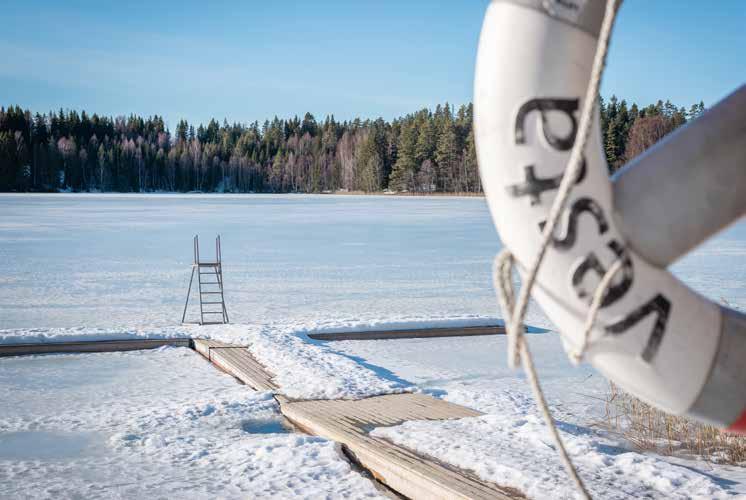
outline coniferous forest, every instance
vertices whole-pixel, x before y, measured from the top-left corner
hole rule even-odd
[[[390,122],[380,119],[337,122],[332,115],[319,122],[312,115],[245,124],[211,121],[205,126],[180,121],[173,132],[166,127],[162,117],[108,117],[69,110],[39,114],[14,106],[0,109],[0,191],[217,192],[284,192],[383,191],[481,193],[472,126],[472,104],[455,108],[447,104],[431,110],[425,109]],[[669,133],[705,110],[702,102],[685,109],[663,101],[643,108],[612,96],[607,102],[601,101],[601,124],[606,156],[612,172]]]

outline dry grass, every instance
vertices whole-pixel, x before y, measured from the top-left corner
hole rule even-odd
[[[663,454],[694,455],[713,462],[740,465],[746,465],[746,436],[739,436],[722,432],[715,427],[703,424],[685,418],[667,414],[624,392],[612,383],[609,388],[605,403],[605,425],[610,431],[619,433],[632,444],[642,450],[648,450]]]

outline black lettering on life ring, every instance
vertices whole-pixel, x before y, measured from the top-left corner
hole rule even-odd
[[[648,302],[631,312],[624,318],[606,327],[606,331],[613,335],[618,335],[623,333],[634,326],[644,318],[650,314],[656,314],[656,320],[645,347],[641,355],[643,359],[648,363],[652,361],[657,353],[665,333],[667,322],[670,315],[671,307],[671,302],[660,293]]]
[[[579,109],[579,99],[545,98],[536,98],[526,102],[519,108],[516,118],[514,130],[514,139],[516,144],[526,144],[526,118],[531,111],[538,111],[541,116],[542,132],[548,144],[553,148],[560,151],[568,151],[574,146],[578,125],[574,113]],[[672,303],[660,293],[652,299],[616,322],[606,327],[606,333],[614,335],[622,334],[649,315],[656,314],[656,320],[641,356],[647,362],[651,362],[657,353],[665,333]],[[589,212],[597,221],[599,235],[608,232],[609,226],[602,208],[596,201],[590,198],[579,198],[564,214],[565,235],[558,238],[553,235],[552,241],[553,247],[559,250],[566,250],[572,248],[576,242],[578,218],[583,212]],[[524,167],[525,182],[506,187],[512,197],[530,196],[532,205],[541,203],[540,196],[543,192],[559,188],[561,176],[549,178],[538,178],[533,165]],[[633,279],[632,262],[624,246],[614,239],[607,244],[618,257],[624,259],[623,276],[621,282],[610,287],[603,298],[601,307],[606,307],[623,297],[631,287]],[[575,270],[572,277],[573,286],[577,289],[586,273],[592,270],[603,276],[606,271],[594,254],[589,254]],[[558,111],[564,113],[571,122],[571,132],[563,137],[552,134],[547,116],[549,111]],[[575,183],[580,183],[587,172],[584,157],[582,169]],[[581,289],[578,296],[587,296],[587,292]],[[538,227],[543,231],[546,222],[541,222]]]
[[[565,234],[561,237],[553,236],[552,243],[553,247],[559,250],[566,250],[571,248],[575,243],[577,236],[578,217],[583,213],[588,212],[597,220],[599,235],[608,232],[609,226],[601,206],[594,200],[590,198],[584,197],[576,200],[570,208],[564,211],[564,218]],[[546,221],[539,222],[539,228],[543,231]]]
[[[558,189],[563,176],[561,175],[545,178],[537,177],[533,165],[524,167],[525,182],[520,183],[507,186],[507,190],[509,195],[514,197],[529,196],[531,200],[531,205],[541,204],[540,196],[543,192]],[[586,173],[586,159],[583,157],[581,166],[575,181],[576,185],[581,183],[585,177]]]
[[[542,130],[545,138],[552,147],[560,151],[566,151],[571,149],[574,143],[578,125],[574,113],[579,109],[579,99],[543,98],[537,98],[525,102],[519,109],[516,117],[514,137],[516,144],[525,144],[526,139],[525,126],[526,117],[532,111],[539,111],[541,115]],[[548,111],[557,111],[562,112],[570,119],[572,130],[564,137],[559,137],[553,134],[549,126],[547,115]]]
[[[621,270],[622,278],[617,284],[609,286],[605,293],[601,302],[601,308],[607,307],[623,297],[632,285],[633,277],[633,264],[625,247],[615,240],[611,240],[608,245],[617,258],[622,260],[623,266]],[[571,282],[579,299],[584,299],[589,297],[589,292],[582,287],[584,278],[589,271],[594,271],[600,279],[606,274],[607,270],[600,262],[595,253],[591,252],[586,256],[576,268],[572,275]]]

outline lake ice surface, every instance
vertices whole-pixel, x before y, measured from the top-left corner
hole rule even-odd
[[[171,325],[180,321],[190,274],[193,234],[200,234],[203,259],[213,255],[215,234],[222,236],[227,308],[233,323],[253,323],[289,319],[370,318],[416,315],[426,316],[495,314],[489,275],[489,261],[500,246],[482,198],[422,198],[372,196],[232,195],[117,195],[67,194],[63,195],[0,195],[0,328]]]
[[[500,246],[483,198],[268,195],[80,195],[0,195],[0,329],[0,341],[42,340],[55,338],[207,335],[229,341],[252,343],[252,353],[274,371],[281,386],[298,397],[357,397],[374,393],[416,389],[488,412],[487,423],[495,428],[516,426],[529,435],[543,431],[533,420],[529,394],[522,373],[505,368],[505,337],[326,343],[312,342],[302,334],[308,331],[486,323],[499,319],[490,280],[491,259]],[[555,415],[566,424],[585,426],[598,417],[606,383],[589,365],[574,367],[567,362],[559,338],[552,332],[528,336]],[[742,222],[723,232],[673,266],[674,273],[700,293],[743,310],[746,304],[746,225]],[[234,324],[229,327],[178,327],[191,263],[191,236],[200,232],[204,255],[209,257],[215,233],[222,234],[227,307]],[[627,474],[667,474],[684,488],[700,487],[716,496],[746,492],[746,479],[741,470],[691,461],[684,464],[714,478],[711,482],[657,465],[644,469],[625,468]],[[448,433],[485,434],[478,421],[461,429],[430,427],[392,430],[388,437],[428,453],[457,457],[448,446]],[[537,307],[529,313],[529,324],[552,329],[550,323]],[[420,433],[432,437],[432,448],[405,440]],[[523,485],[527,488],[554,488],[550,480]],[[463,453],[484,453],[465,439]],[[524,441],[524,453],[547,444]],[[587,434],[582,434],[578,449],[588,450]],[[495,459],[503,460],[504,449],[495,448]],[[30,439],[58,439],[57,435]],[[497,432],[496,441],[508,439]]]
[[[251,324],[295,320],[310,323],[341,319],[366,322],[400,318],[495,317],[497,313],[490,277],[491,259],[501,247],[483,198],[296,195],[108,195],[84,194],[38,195],[0,194],[0,328],[165,326],[179,323],[189,280],[193,234],[200,234],[204,258],[213,254],[214,235],[222,235],[227,308],[233,323]],[[742,223],[717,236],[672,267],[675,273],[698,291],[717,300],[725,299],[735,306],[746,307],[746,223]],[[535,320],[548,326],[539,311]]]

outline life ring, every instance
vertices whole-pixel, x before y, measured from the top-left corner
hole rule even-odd
[[[576,350],[582,343],[580,336],[594,290],[611,263],[621,259],[624,265],[605,294],[585,356],[597,369],[628,392],[671,413],[690,416],[738,432],[746,432],[746,316],[705,299],[687,287],[665,269],[677,251],[669,249],[668,256],[650,256],[657,251],[641,252],[645,245],[656,247],[655,243],[630,241],[630,222],[620,212],[602,148],[596,108],[593,128],[584,153],[584,167],[578,176],[551,245],[539,271],[533,297],[557,327],[567,350]],[[523,274],[541,245],[541,228],[546,220],[575,139],[578,117],[589,78],[603,15],[603,2],[578,0],[494,0],[488,8],[481,33],[474,86],[475,133],[480,173],[489,208],[503,244],[510,250]],[[721,226],[746,214],[746,112],[746,87],[742,87],[722,109],[737,107],[739,139],[726,147],[737,148],[726,160],[729,178],[690,181],[695,183],[709,182],[724,193],[730,188],[737,192],[722,196],[733,202],[717,219]],[[664,219],[675,203],[682,207],[698,192],[680,192],[680,201],[667,201],[655,220]],[[677,227],[705,235],[721,228],[704,227],[710,220],[703,214],[703,223]],[[666,229],[648,229],[646,238],[661,241],[660,246],[667,247]],[[648,162],[666,155],[663,149],[648,156]],[[688,242],[689,247],[698,242],[683,236],[679,249]],[[644,170],[636,170],[630,178],[644,176]],[[698,132],[693,124],[688,133]],[[650,181],[665,182],[660,176]]]

